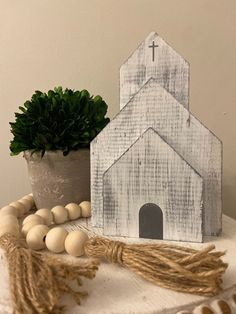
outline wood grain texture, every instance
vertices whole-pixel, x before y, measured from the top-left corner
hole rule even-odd
[[[145,83],[149,78],[155,78],[161,86],[165,89],[182,104],[187,108],[189,107],[189,63],[170,46],[155,32],[151,32],[147,37],[120,68],[120,108],[123,108],[126,104]],[[153,43],[159,47],[154,48],[154,62],[153,59],[153,48],[150,47]]]
[[[159,206],[163,213],[163,239],[168,240],[185,241],[202,242],[202,205],[203,181],[199,174],[150,127],[139,138],[104,174],[103,187],[104,235],[132,237],[139,237],[139,212],[141,207],[147,203],[153,203]],[[153,221],[154,217],[150,217],[148,224],[154,224],[156,229],[160,228],[159,221]]]
[[[222,169],[222,144],[220,140],[164,89],[159,85],[158,81],[154,79],[150,79],[106,127],[98,135],[91,144],[91,197],[93,213],[93,226],[103,226],[103,174],[139,137],[147,128],[151,127],[160,134],[161,137],[201,175],[204,181],[203,200],[204,207],[203,216],[203,229],[205,235],[218,235],[221,231],[222,207],[221,187]]]

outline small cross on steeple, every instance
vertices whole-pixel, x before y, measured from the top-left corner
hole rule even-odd
[[[152,40],[152,45],[147,46],[150,48],[152,48],[152,60],[154,63],[155,57],[155,48],[159,46],[154,44],[156,43],[153,41]]]

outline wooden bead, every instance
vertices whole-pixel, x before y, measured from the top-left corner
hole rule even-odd
[[[26,200],[30,201],[31,205],[31,207],[32,209],[35,205],[35,203],[32,195],[28,194],[29,195],[24,195],[26,196],[22,197],[22,199],[26,199]]]
[[[221,299],[217,299],[215,300],[210,304],[212,308],[212,309],[216,311],[216,313],[223,314],[231,314],[232,312],[230,306],[226,300]]]
[[[73,220],[78,219],[81,215],[81,209],[79,205],[75,203],[70,203],[65,206],[65,207],[68,212],[68,216],[69,220]]]
[[[20,235],[19,229],[19,225],[13,222],[9,222],[7,223],[6,223],[0,227],[0,237],[7,233],[9,233],[17,237],[18,239]]]
[[[84,232],[80,230],[76,230],[69,233],[65,240],[65,249],[68,254],[74,256],[80,256],[84,255],[84,247],[85,243],[88,239],[88,235]]]
[[[37,210],[35,214],[38,215],[43,218],[46,225],[51,225],[53,222],[53,215],[51,211],[52,210],[50,210],[46,208],[42,208],[38,210]]]
[[[23,199],[23,198],[18,201],[23,205],[25,209],[25,213],[27,213],[32,208],[31,201],[26,199]]]
[[[210,308],[208,304],[203,304],[201,305],[200,305],[196,307],[195,308],[192,313],[195,314],[214,314],[214,312],[211,307]]]
[[[45,242],[45,238],[49,230],[49,228],[45,225],[36,225],[30,229],[26,237],[26,240],[28,247],[34,250],[40,250],[45,248],[46,247]]]
[[[55,224],[60,224],[66,222],[68,219],[68,213],[66,209],[62,206],[57,206],[53,207],[51,211],[53,215],[53,220]]]
[[[91,216],[91,203],[88,201],[84,201],[80,203],[79,206],[81,207],[82,217],[87,218]]]
[[[65,240],[68,234],[68,233],[64,228],[60,227],[56,227],[52,229],[47,233],[47,234],[45,242],[46,243],[46,247],[52,252],[56,253],[60,253],[64,251],[65,249]]]
[[[14,202],[13,202],[9,204],[10,206],[15,207],[18,211],[18,217],[19,217],[23,216],[25,212],[25,208],[22,203],[21,203],[18,201]]]
[[[19,219],[15,218],[17,217],[11,214],[7,214],[3,216],[2,216],[0,220],[0,227],[4,227],[4,225],[10,223],[14,224],[19,225],[18,220]]]
[[[26,237],[28,233],[30,230],[31,229],[35,226],[39,225],[43,225],[45,224],[43,220],[43,223],[41,223],[36,220],[32,220],[28,222],[27,222],[22,226],[22,230],[21,231],[24,237]]]
[[[35,214],[30,214],[32,215],[29,215],[23,220],[22,225],[25,225],[26,223],[34,221],[38,223],[36,224],[45,224],[45,223],[44,219],[40,216]]]
[[[2,217],[4,215],[10,214],[16,216],[14,217],[18,217],[18,211],[15,207],[8,205],[9,206],[4,206],[0,211],[0,216]]]

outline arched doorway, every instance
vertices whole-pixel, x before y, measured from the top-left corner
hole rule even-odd
[[[139,214],[139,237],[142,238],[159,239],[163,239],[163,214],[161,208],[155,204],[151,203],[148,203],[143,205],[140,209]]]

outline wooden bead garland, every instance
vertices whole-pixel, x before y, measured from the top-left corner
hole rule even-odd
[[[1,216],[5,215],[6,214],[10,214],[16,216],[14,217],[18,217],[18,212],[17,208],[16,208],[12,206],[8,205],[9,206],[4,206],[1,210]]]
[[[21,231],[23,236],[26,237],[27,235],[30,230],[31,229],[35,226],[40,225],[38,224],[43,224],[44,226],[44,220],[39,216],[38,215],[38,219],[35,219],[27,222],[22,226],[22,230]]]
[[[13,202],[9,204],[11,206],[16,208],[18,212],[18,217],[21,217],[25,214],[26,210],[26,209],[23,204],[18,201],[14,202]]]
[[[75,256],[80,256],[84,255],[84,248],[85,242],[89,239],[86,233],[81,230],[68,232],[62,227],[57,227],[50,229],[46,226],[47,225],[37,225],[37,224],[31,227],[26,236],[26,241],[29,248],[36,250],[40,250],[46,248],[50,251],[54,253],[61,253],[65,251],[70,255]],[[42,230],[42,226],[47,227],[47,228],[43,229]],[[38,227],[39,227],[40,226],[40,231]]]
[[[40,224],[44,224],[45,223],[44,219],[40,216],[36,214],[32,214],[28,215],[23,221],[22,224],[23,226],[28,223],[30,222],[37,221],[39,225]]]
[[[68,254],[76,257],[84,255],[84,245],[88,239],[89,239],[87,234],[84,232],[80,230],[77,230],[70,232],[66,238],[65,239],[65,249]]]
[[[19,226],[19,225],[14,222],[10,221],[6,222],[3,226],[1,223],[0,230],[0,237],[7,233],[9,233],[17,237],[18,239],[20,235]]]
[[[74,220],[81,217],[86,218],[91,216],[91,205],[89,201],[85,201],[80,204],[70,203],[64,207],[59,205],[54,207],[50,210],[46,208],[41,208],[34,213],[29,215],[23,220],[21,233],[26,239],[27,246],[34,250],[41,250],[45,248],[54,253],[60,253],[66,250],[67,253],[73,256],[80,256],[84,254],[84,245],[88,238],[87,234],[79,230],[68,233],[64,228],[60,227],[49,229],[48,226],[50,226],[63,223],[69,220]],[[0,214],[2,217],[0,225],[3,224],[0,231],[0,236],[7,232],[11,233],[18,237],[20,236],[19,225],[17,218],[21,218],[26,213],[34,206],[34,201],[32,195],[28,194],[18,201],[13,202],[9,205],[2,208]]]
[[[8,205],[1,208],[0,213],[0,217],[1,217],[5,214],[10,214],[18,218],[20,218],[25,214],[29,212],[29,210],[33,208],[34,206],[34,200],[32,194],[27,194],[29,195],[26,195],[17,201],[13,202]]]
[[[50,230],[52,232],[47,225],[55,224],[54,218],[50,210],[46,209],[40,210],[26,217],[23,222],[22,232],[25,232],[28,245],[32,250],[26,248],[24,243],[20,238],[20,226],[17,218],[22,218],[29,210],[35,206],[33,198],[30,193],[18,201],[3,207],[0,211],[0,246],[5,252],[8,263],[11,296],[14,313],[62,313],[62,308],[58,303],[62,294],[67,293],[71,295],[79,305],[83,297],[87,295],[86,291],[76,291],[70,287],[70,281],[75,280],[81,287],[81,277],[85,277],[89,279],[93,279],[98,268],[98,261],[91,260],[81,264],[79,260],[73,264],[56,258],[50,254],[44,254],[36,251],[46,247],[46,237]],[[75,211],[72,210],[73,215],[67,214],[69,219],[77,219],[78,215],[78,209]],[[65,234],[67,235],[67,231],[62,228]],[[64,250],[64,244],[62,240],[62,245]]]
[[[177,314],[231,314],[236,313],[236,298],[234,301],[234,296],[236,296],[236,294],[231,294],[230,292],[230,294],[223,297],[224,298],[217,297],[211,298],[200,304],[195,306],[193,309],[189,310],[182,310],[175,313]]]
[[[47,225],[51,225],[53,222],[53,216],[52,212],[48,209],[47,208],[43,208],[38,210],[35,212],[35,215],[37,215],[41,217],[42,217],[46,224]]]
[[[64,207],[66,208],[68,212],[68,216],[69,220],[74,220],[80,218],[82,216],[81,209],[80,205],[78,205],[74,203],[70,203]],[[90,217],[91,215],[91,206],[90,208]]]
[[[18,222],[17,218],[11,214],[7,214],[2,217],[1,218],[0,225],[3,226],[8,223],[13,223],[19,225]]]
[[[22,199],[18,201],[20,202],[18,203],[20,203],[24,206],[25,210],[24,212],[28,212],[32,207],[32,202],[28,199]]]
[[[68,233],[64,228],[60,227],[55,227],[48,232],[46,236],[45,243],[48,250],[54,253],[60,253],[64,251],[65,249],[65,240],[68,234]]]
[[[79,206],[81,207],[82,217],[87,218],[91,216],[91,203],[87,201],[82,201],[84,202],[81,202]]]
[[[61,224],[67,221],[68,219],[68,213],[66,209],[64,208],[66,207],[60,206],[56,206],[52,208],[51,211],[53,215],[53,219],[56,224]]]
[[[211,296],[217,294],[221,288],[221,277],[228,266],[221,259],[225,252],[211,252],[215,249],[215,245],[211,245],[201,250],[196,250],[189,248],[170,244],[162,243],[129,244],[100,237],[92,237],[89,240],[87,234],[80,230],[67,233],[65,229],[58,227],[50,230],[48,226],[50,219],[47,209],[43,211],[39,212],[42,216],[35,214],[24,221],[23,228],[27,229],[26,241],[29,247],[35,250],[40,250],[47,247],[50,251],[59,253],[65,250],[69,254],[73,256],[80,256],[85,253],[87,257],[91,257],[101,259],[106,259],[112,263],[117,263],[135,272],[147,280],[165,288],[188,293]],[[78,207],[70,203],[66,206],[55,206],[52,210],[53,224],[62,223],[71,218],[74,219],[79,213]],[[16,221],[16,216],[10,214],[4,216],[13,218],[4,218],[7,222],[3,229],[3,233],[10,232],[4,238],[8,242],[10,234],[16,234],[18,238],[19,225]],[[91,213],[91,207],[89,202],[85,201],[78,205],[81,210],[82,217],[88,217]],[[19,202],[10,203],[18,209],[17,214],[21,217],[23,211],[21,207],[23,204]],[[43,219],[43,224],[36,224],[37,216]],[[35,224],[31,229],[30,223]],[[198,265],[197,272],[195,265]]]
[[[46,247],[45,242],[45,238],[48,232],[49,232],[49,228],[45,225],[41,224],[40,224],[33,226],[28,232],[26,238],[26,240],[28,247],[34,250],[40,250],[45,248]]]
[[[28,194],[28,195],[23,196],[21,200],[25,200],[24,199],[28,200],[31,204],[31,208],[34,208],[35,207],[35,203],[33,197],[33,195],[32,194]]]
[[[6,213],[1,217],[0,224],[0,237],[7,233],[11,233],[12,234],[18,238],[19,238],[20,234],[20,230],[18,221],[16,217],[11,214],[6,214]]]

